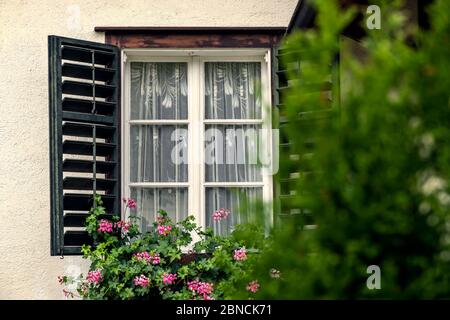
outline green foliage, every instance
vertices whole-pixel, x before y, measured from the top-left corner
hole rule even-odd
[[[275,231],[272,244],[253,267],[252,277],[259,279],[261,287],[255,298],[283,299],[314,298],[450,298],[450,122],[449,73],[450,69],[449,20],[450,2],[437,0],[430,11],[432,27],[429,31],[417,31],[402,24],[405,20],[392,3],[387,7],[381,3],[382,30],[367,30],[367,36],[360,44],[366,48],[364,59],[356,59],[344,45],[339,48],[338,35],[352,14],[341,12],[335,1],[316,1],[318,9],[318,29],[301,31],[287,37],[284,48],[289,53],[284,61],[287,66],[300,60],[300,81],[297,73],[290,73],[292,87],[285,98],[286,115],[289,121],[287,136],[292,143],[290,153],[302,155],[297,161],[285,156],[280,167],[289,172],[302,172],[302,177],[290,188],[297,193],[286,206],[306,209],[312,212],[317,229],[313,230],[302,230],[306,222],[300,214],[295,224],[286,224]],[[334,100],[332,104],[320,93],[305,94],[312,83],[322,83],[331,73],[330,64],[339,51],[341,59],[340,90],[334,82]],[[369,290],[366,285],[369,265],[378,265],[381,270],[381,290]],[[272,281],[267,269],[274,268],[281,270],[281,281]],[[319,119],[320,111],[328,110],[332,118]],[[311,111],[310,117],[304,120],[299,119],[299,112]],[[406,38],[413,35],[418,46],[412,46]],[[305,141],[313,139],[314,147],[306,146]]]
[[[67,276],[60,277],[60,283],[74,287],[79,296],[85,299],[195,299],[226,298],[236,290],[237,280],[246,272],[248,261],[253,261],[255,254],[249,253],[247,259],[240,261],[234,260],[234,252],[246,246],[257,250],[264,238],[259,228],[250,226],[237,227],[237,232],[228,237],[214,236],[210,228],[204,231],[195,224],[193,215],[177,223],[172,222],[165,211],[159,211],[159,217],[149,232],[141,234],[136,223],[130,222],[138,219],[131,214],[129,223],[116,218],[112,221],[101,219],[105,212],[100,196],[95,196],[95,205],[91,210],[86,222],[86,229],[94,240],[94,246],[85,245],[82,250],[85,258],[90,260],[91,264],[89,274],[75,279]],[[195,280],[212,285],[213,289],[209,294],[193,293],[188,284]],[[177,276],[173,283],[164,283],[164,274],[172,274]],[[143,275],[149,281],[144,286],[137,284],[135,279]],[[66,296],[72,297],[76,295],[74,291],[63,289]],[[194,243],[193,238],[194,234],[199,240]],[[242,283],[244,293],[246,284]],[[247,292],[247,297],[252,295]],[[127,206],[127,210],[132,208]]]

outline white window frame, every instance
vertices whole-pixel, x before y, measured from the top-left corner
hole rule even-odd
[[[272,205],[273,191],[272,171],[266,167],[262,167],[262,182],[234,182],[230,183],[216,182],[205,182],[204,149],[204,129],[206,124],[261,124],[266,134],[264,141],[266,150],[272,150],[271,82],[270,71],[270,49],[248,49],[236,48],[214,49],[123,49],[121,53],[122,69],[121,80],[122,84],[121,123],[121,153],[122,197],[128,198],[130,194],[130,187],[158,188],[183,187],[188,187],[188,215],[195,215],[196,223],[204,228],[206,223],[205,194],[206,187],[263,187],[263,201],[267,204],[268,224],[273,225],[273,209]],[[129,120],[130,102],[131,75],[130,62],[186,62],[188,66],[188,120]],[[131,123],[155,125],[188,125],[188,182],[156,182],[130,183],[130,131]],[[212,61],[261,62],[261,68],[262,120],[244,119],[204,119],[204,63]],[[201,141],[200,148],[192,146],[197,145]],[[198,152],[193,152],[196,148]]]

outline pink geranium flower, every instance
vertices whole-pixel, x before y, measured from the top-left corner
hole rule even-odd
[[[147,252],[139,252],[135,254],[134,255],[138,261],[146,260],[144,261],[149,262],[151,261],[151,255]]]
[[[135,282],[133,283],[137,286],[145,287],[149,285],[149,278],[142,274],[140,276],[136,276],[133,281]]]
[[[188,287],[188,289],[192,291],[194,295],[194,296],[198,294],[199,295],[205,300],[212,300],[214,299],[210,296],[213,291],[213,284],[211,283],[205,282],[201,282],[197,280],[194,280],[187,283]]]
[[[246,247],[242,247],[242,248],[235,250],[234,251],[234,257],[233,255],[234,260],[239,261],[243,261],[247,259],[247,252],[245,248]]]
[[[97,284],[102,280],[102,277],[101,270],[97,269],[98,270],[90,271],[89,271],[86,278],[88,282],[92,283]]]
[[[116,222],[115,225],[116,228],[121,228],[124,233],[128,232],[128,231],[131,226],[131,224],[126,222],[122,220],[120,220]]]
[[[257,280],[255,280],[250,282],[249,282],[246,288],[248,292],[249,291],[253,293],[256,293],[259,289],[260,286]]]
[[[105,219],[101,219],[99,224],[99,228],[96,230],[100,233],[109,233],[113,232],[113,223]]]
[[[218,221],[225,219],[229,216],[230,212],[230,211],[223,208],[220,208],[220,209],[216,211],[212,214],[213,220]]]
[[[198,280],[195,280],[191,281],[187,283],[189,291],[190,290],[196,292],[198,288],[199,284],[199,281]]]
[[[147,263],[151,263],[155,265],[156,265],[160,263],[160,258],[158,253],[152,254],[149,253],[149,252],[143,251],[145,252],[139,252],[134,254],[134,257],[139,261],[145,260]]]
[[[175,274],[170,274],[164,273],[163,276],[163,282],[165,285],[169,284],[169,285],[174,283],[175,279],[176,281],[177,275]]]
[[[134,199],[130,198],[123,198],[123,202],[125,203],[128,208],[132,209],[136,209],[137,207],[136,201]]]
[[[173,228],[169,225],[158,225],[157,228],[159,234],[162,235],[166,236],[169,235],[169,234],[172,229]]]
[[[204,282],[200,282],[198,288],[197,287],[197,292],[201,295],[208,295],[212,293],[213,289],[213,284],[211,283]]]
[[[154,265],[156,265],[160,263],[160,257],[158,253],[154,253],[156,254],[151,255],[151,263]]]

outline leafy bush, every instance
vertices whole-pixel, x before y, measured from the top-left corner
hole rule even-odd
[[[339,105],[331,106],[332,119],[317,121],[299,119],[299,112],[310,111],[312,116],[321,114],[315,112],[331,107],[321,94],[303,94],[311,83],[321,83],[330,73],[329,65],[339,50],[338,35],[349,19],[348,13],[340,11],[336,1],[316,1],[318,12],[318,29],[294,33],[286,39],[285,48],[288,53],[285,64],[300,61],[301,81],[291,81],[292,87],[286,97],[285,111],[289,121],[287,134],[291,143],[291,154],[311,156],[294,159],[283,156],[282,171],[306,173],[290,187],[297,193],[290,201],[290,207],[309,209],[317,226],[316,230],[303,230],[306,215],[299,214],[296,223],[285,224],[275,233],[273,245],[263,253],[251,276],[259,279],[261,286],[256,298],[292,299],[313,298],[450,298],[450,104],[449,87],[450,27],[448,15],[450,2],[436,0],[430,11],[431,30],[416,33],[403,25],[404,18],[390,1],[388,7],[381,4],[382,30],[367,30],[367,36],[361,43],[366,52],[363,62],[355,58],[341,47],[341,99],[334,98]],[[369,290],[365,283],[369,276],[366,269],[371,265],[378,265],[381,271],[381,289]],[[281,271],[281,281],[271,281],[267,270],[273,266]],[[312,138],[316,145],[309,150],[304,141]],[[417,45],[412,46],[406,37],[412,34]],[[292,73],[291,79],[299,77]]]
[[[229,237],[214,236],[211,230],[202,231],[194,222],[194,217],[190,216],[177,223],[172,222],[163,210],[150,231],[142,234],[134,221],[138,218],[130,214],[130,220],[126,222],[116,217],[113,221],[100,218],[106,213],[99,195],[95,197],[95,203],[87,219],[86,229],[94,240],[94,246],[85,245],[82,249],[85,258],[91,261],[90,272],[77,278],[65,276],[59,278],[60,282],[68,287],[75,286],[75,290],[64,289],[65,296],[79,296],[86,299],[212,299],[226,298],[235,288],[237,278],[241,279],[256,257],[253,252],[263,243],[254,239],[263,239],[260,228],[250,227],[237,227],[235,233],[251,241],[240,240],[233,234]],[[131,199],[126,199],[126,210],[134,210],[137,204]],[[247,293],[247,299],[253,295],[255,283],[252,283],[247,292],[243,283],[243,291]],[[193,243],[192,234],[197,234],[199,241]],[[252,243],[253,248],[247,250],[244,245]]]

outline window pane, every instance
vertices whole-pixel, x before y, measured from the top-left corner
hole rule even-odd
[[[131,198],[136,199],[137,205],[137,216],[142,217],[138,222],[140,224],[143,231],[149,230],[152,224],[156,219],[158,210],[165,210],[173,221],[179,221],[187,217],[188,207],[188,192],[187,188],[162,188],[158,189],[154,188],[130,188],[131,194]]]
[[[257,212],[257,201],[262,200],[262,188],[249,188],[245,187],[237,188],[224,188],[206,188],[206,192],[205,197],[206,201],[205,205],[206,211],[206,226],[213,228],[215,234],[220,235],[224,235],[229,233],[234,225],[249,222],[255,222],[255,214]],[[231,212],[228,217],[219,221],[215,221],[212,216],[213,212],[222,208]]]
[[[158,126],[150,126],[132,125],[130,135],[130,178],[131,182],[184,182],[188,181],[187,155],[187,126],[162,125]]]
[[[205,115],[206,119],[261,119],[261,102],[260,95],[261,73],[261,66],[259,62],[205,62]]]
[[[258,138],[260,125],[207,125],[205,128],[205,182],[247,182],[262,181],[261,168],[258,164]]]
[[[131,120],[144,119],[187,119],[188,108],[187,87],[187,63],[161,62],[131,62]]]

